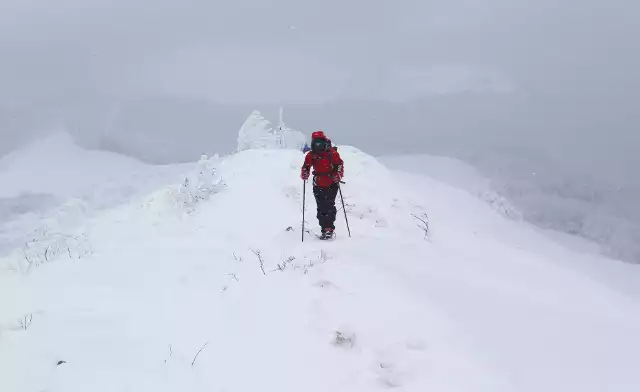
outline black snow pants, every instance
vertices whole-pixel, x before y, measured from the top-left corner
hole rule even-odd
[[[320,227],[324,229],[328,228],[335,229],[334,223],[336,219],[337,210],[336,208],[335,201],[338,191],[338,184],[335,183],[328,187],[313,186],[313,192],[317,206],[317,217]]]

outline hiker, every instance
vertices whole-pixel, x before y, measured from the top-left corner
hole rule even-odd
[[[331,145],[331,141],[324,135],[323,131],[320,130],[312,133],[311,150],[306,154],[304,163],[301,169],[301,178],[305,181],[309,178],[311,166],[313,166],[313,192],[316,200],[317,208],[317,218],[322,231],[321,238],[326,239],[332,237],[335,229],[334,223],[336,219],[337,210],[335,205],[335,201],[344,171],[344,164],[336,148]]]

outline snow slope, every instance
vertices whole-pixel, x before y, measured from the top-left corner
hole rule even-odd
[[[520,212],[505,199],[496,193],[493,189],[491,180],[483,176],[472,166],[460,160],[448,157],[420,154],[418,155],[386,156],[378,158],[385,166],[396,171],[425,175],[440,182],[465,190],[474,196],[488,203],[498,212],[509,218],[516,220],[522,219]]]
[[[545,249],[544,256],[602,281],[618,289],[640,298],[640,275],[637,266],[628,266],[603,256],[603,245],[588,240],[584,238],[554,230],[540,228],[534,224],[533,226],[521,225],[515,243],[530,242],[530,252],[538,252],[541,247]],[[508,200],[497,193],[495,189],[502,188],[490,179],[482,175],[472,166],[460,160],[448,157],[420,154],[421,155],[386,156],[377,158],[385,165],[406,178],[404,180],[417,184],[423,184],[425,176],[466,191],[471,195],[485,202],[492,208],[501,214],[513,220],[527,220],[527,213],[522,213]],[[515,230],[511,227],[498,234],[503,239]],[[608,226],[603,224],[599,231],[608,232]],[[578,254],[568,254],[565,248],[569,248]],[[547,240],[539,241],[540,236],[544,236]],[[423,186],[423,192],[428,192],[427,186]],[[523,229],[527,233],[520,233]]]
[[[337,222],[338,238],[332,242],[322,242],[309,235],[300,243],[301,185],[298,175],[303,154],[293,150],[245,150],[219,161],[211,191],[200,197],[187,197],[180,181],[90,216],[69,233],[84,233],[90,246],[52,254],[27,273],[0,272],[0,391],[258,391],[369,391],[393,389],[407,391],[637,391],[640,383],[636,365],[640,360],[640,305],[637,297],[559,262],[558,257],[581,257],[556,246],[523,223],[509,220],[466,192],[427,177],[391,171],[355,147],[340,146],[346,165],[344,192],[353,237],[348,239],[341,210]],[[313,197],[307,188],[307,227],[316,231]],[[15,253],[4,263],[25,264]],[[423,221],[430,226],[426,236]]]
[[[0,243],[0,256],[12,248],[33,238],[34,232],[42,228],[44,218],[54,218],[56,224],[69,225],[82,219],[93,210],[100,210],[118,205],[138,196],[148,193],[162,185],[176,181],[185,169],[186,165],[151,166],[130,158],[110,152],[85,150],[77,146],[69,134],[63,132],[53,134],[26,147],[8,154],[0,159]]]

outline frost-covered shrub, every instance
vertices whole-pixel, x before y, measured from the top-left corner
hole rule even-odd
[[[19,250],[15,250],[10,257],[11,262],[8,264],[11,269],[18,270],[23,273],[27,273],[34,268],[46,263],[61,259],[61,258],[80,259],[89,256],[93,253],[91,244],[87,233],[76,234],[64,233],[53,231],[48,226],[43,226],[34,232],[32,238],[23,245]]]
[[[15,232],[10,236],[6,236],[7,249],[12,249],[5,258],[0,258],[0,269],[5,269],[27,273],[33,268],[45,263],[54,261],[61,258],[80,259],[92,254],[92,247],[83,224],[90,212],[85,202],[80,199],[71,199],[56,208],[43,214],[37,214],[33,211],[33,215],[21,223],[17,221],[13,222],[14,226],[8,225],[9,229],[14,228]]]
[[[207,200],[214,194],[218,192],[225,185],[221,177],[218,172],[217,167],[220,160],[217,154],[215,156],[209,157],[203,154],[197,164],[197,169],[193,172],[187,175],[180,186],[178,194],[178,203],[183,207],[190,211],[200,202]]]
[[[77,235],[53,232],[42,230],[40,236],[26,243],[23,248],[23,255],[26,261],[30,262],[37,266],[43,263],[53,261],[61,256],[75,259],[79,259],[87,256],[92,253],[91,246],[88,237],[85,233]]]

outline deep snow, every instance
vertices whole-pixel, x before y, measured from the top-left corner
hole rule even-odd
[[[97,207],[88,202],[79,219],[58,225],[65,240],[54,243],[35,241],[27,258],[20,248],[0,260],[0,343],[0,391],[258,391],[372,391],[392,388],[407,391],[635,391],[640,387],[640,299],[630,287],[617,284],[618,270],[602,275],[575,266],[588,257],[557,245],[525,223],[508,219],[468,192],[422,175],[390,171],[370,156],[352,147],[341,146],[347,183],[343,187],[353,237],[348,239],[341,210],[338,216],[338,238],[332,242],[320,242],[309,235],[300,243],[301,182],[298,176],[303,154],[294,150],[247,150],[221,159],[203,160],[194,167],[157,168],[153,192],[145,186]],[[313,196],[308,188],[307,227],[316,230]],[[196,183],[213,176],[207,187],[184,187],[182,172]],[[136,187],[127,167],[117,181]],[[39,190],[35,173],[21,191]],[[637,278],[639,271],[626,264],[625,277]],[[425,234],[419,217],[429,223],[429,235]],[[25,155],[27,161],[44,159]],[[89,180],[78,173],[77,182]]]

